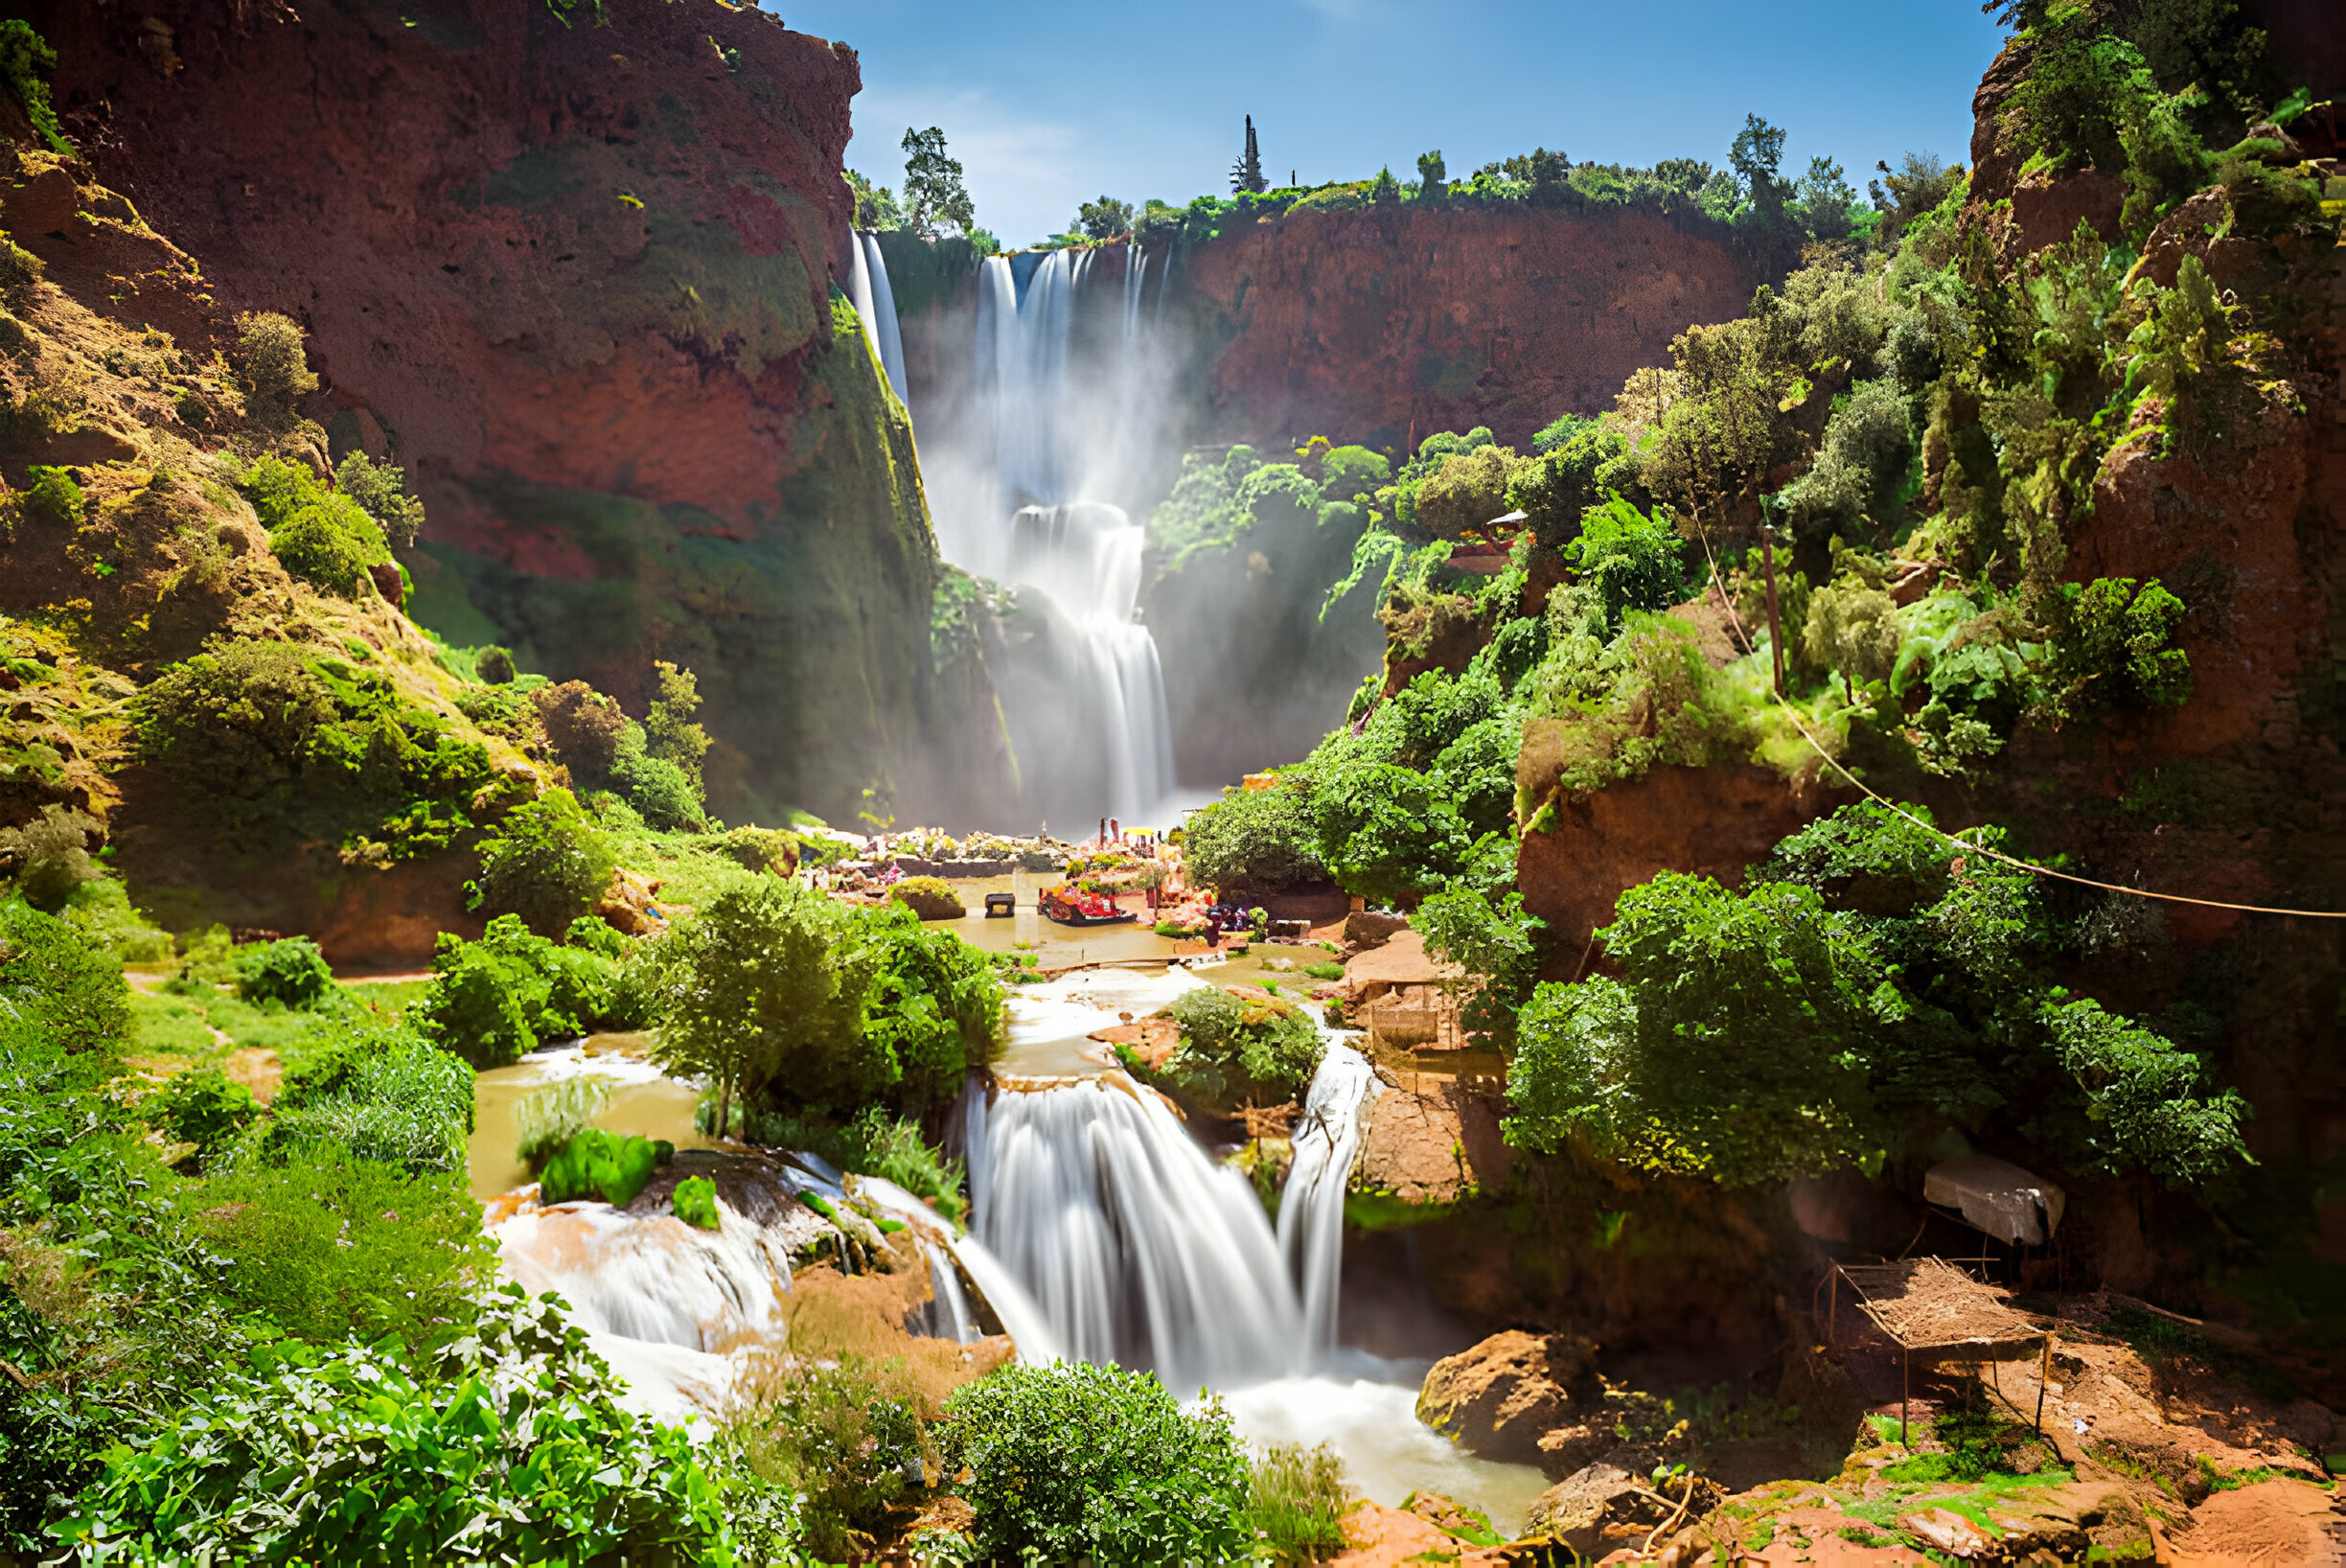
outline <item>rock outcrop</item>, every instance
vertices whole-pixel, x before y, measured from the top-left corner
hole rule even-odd
[[[839,166],[859,78],[854,53],[718,0],[610,7],[602,23],[565,27],[548,7],[467,0],[231,8],[161,0],[134,8],[36,5],[34,21],[59,54],[55,84],[67,127],[99,173],[200,264],[213,312],[207,327],[162,290],[154,326],[204,341],[232,311],[276,310],[301,322],[324,386],[306,407],[334,441],[404,463],[429,508],[412,610],[453,642],[507,642],[528,666],[640,701],[656,656],[695,669],[717,747],[707,771],[727,816],[765,801],[844,811],[865,786],[911,773],[929,698],[929,625],[934,549],[904,412],[883,387],[860,334],[836,332],[829,278],[851,219]],[[68,249],[129,242],[65,227]],[[138,259],[91,261],[135,278]]]
[[[1578,1469],[1595,1455],[1616,1445],[1607,1422],[1591,1420],[1603,1415],[1601,1390],[1595,1373],[1595,1345],[1575,1335],[1540,1335],[1512,1330],[1489,1337],[1469,1349],[1437,1362],[1424,1380],[1416,1406],[1419,1419],[1481,1457],[1497,1462],[1544,1465],[1558,1475]]]

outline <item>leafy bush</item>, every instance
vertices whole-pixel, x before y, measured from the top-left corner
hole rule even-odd
[[[541,936],[565,931],[576,919],[589,914],[610,888],[618,856],[609,839],[588,820],[570,791],[553,788],[536,799],[515,807],[480,845],[480,873],[468,887],[470,908],[488,910],[494,915],[515,914]]]
[[[625,727],[612,756],[608,778],[617,792],[640,814],[648,825],[659,831],[698,831],[706,824],[702,796],[694,778],[676,760],[648,752],[644,728],[631,723]]]
[[[354,1157],[416,1173],[464,1171],[473,1118],[474,1073],[465,1060],[420,1041],[402,1026],[353,1026],[345,1043],[302,1072],[288,1073],[270,1108],[269,1127],[257,1154],[264,1163],[288,1164],[308,1161],[312,1144],[341,1149]]]
[[[1046,1561],[1153,1563],[1224,1560],[1241,1555],[1249,1545],[1243,1515],[1249,1482],[1245,1458],[1218,1402],[1185,1415],[1154,1375],[1110,1367],[1062,1363],[1046,1368],[1009,1366],[956,1391],[949,1399],[938,1435],[949,1472],[967,1466],[973,1474],[959,1488],[975,1510],[974,1540],[979,1555],[1016,1559],[1031,1552]]]
[[[608,780],[621,742],[630,724],[614,700],[597,692],[581,680],[538,686],[530,694],[550,745],[579,789],[601,788]]]
[[[1187,1096],[1205,1104],[1226,1108],[1244,1101],[1260,1105],[1277,1104],[1297,1096],[1315,1073],[1323,1049],[1311,1020],[1295,1004],[1275,997],[1242,998],[1221,987],[1201,986],[1183,992],[1167,1009],[1181,1028],[1181,1046],[1167,1062],[1162,1076]]]
[[[256,426],[272,432],[288,429],[296,423],[298,400],[318,388],[318,379],[307,366],[301,328],[288,318],[276,312],[243,313],[236,318],[240,337],[234,358],[243,390],[247,414]]]
[[[752,1111],[735,1119],[733,1135],[759,1146],[810,1152],[844,1171],[883,1177],[920,1198],[932,1199],[939,1214],[959,1225],[968,1211],[962,1163],[944,1156],[924,1139],[917,1119],[891,1118],[875,1105],[842,1124],[805,1116]],[[715,1129],[714,1108],[705,1097],[697,1114],[697,1122],[704,1133]]]
[[[524,740],[533,732],[536,723],[536,710],[523,695],[509,685],[464,686],[454,695],[454,705],[481,730],[518,741]]]
[[[889,897],[908,909],[921,920],[958,919],[965,913],[965,907],[957,889],[942,879],[933,877],[910,877],[898,882],[889,888]]]
[[[407,493],[403,470],[387,462],[373,463],[363,451],[352,450],[334,471],[336,490],[372,517],[391,545],[403,549],[414,545],[425,520],[423,504]],[[505,680],[511,680],[509,656]]]
[[[88,832],[99,825],[84,814],[58,804],[44,805],[41,815],[20,828],[0,829],[0,851],[6,851],[13,864],[16,891],[27,903],[48,914],[62,914],[77,888],[102,875],[86,852]]]
[[[248,945],[236,952],[234,965],[238,992],[244,1000],[258,1003],[275,1003],[292,1008],[310,1007],[329,993],[334,984],[333,973],[316,943],[304,935]]]
[[[211,1246],[230,1260],[221,1286],[238,1304],[306,1339],[330,1345],[355,1334],[369,1341],[390,1333],[413,1345],[472,1321],[475,1294],[494,1272],[493,1250],[480,1234],[480,1213],[459,1170],[417,1174],[314,1142],[291,1165],[249,1164],[207,1174],[198,1191],[198,1225]]]
[[[634,1199],[671,1150],[671,1145],[635,1135],[619,1135],[589,1127],[577,1132],[545,1163],[540,1174],[541,1202],[552,1205],[594,1197],[622,1209]]]
[[[2059,584],[2053,608],[2055,630],[2048,651],[2046,708],[2058,720],[2082,718],[2114,708],[2180,704],[2191,692],[2190,655],[2172,644],[2174,633],[2187,614],[2186,607],[2154,579],[2137,586],[2133,579],[2103,579],[2084,585]]]
[[[1273,1443],[1251,1464],[1246,1519],[1273,1562],[1315,1563],[1346,1551],[1351,1543],[1342,1522],[1352,1502],[1339,1456],[1324,1442],[1309,1449],[1299,1443]]]
[[[260,1112],[248,1087],[227,1079],[218,1067],[210,1067],[177,1073],[155,1095],[153,1115],[175,1141],[196,1144],[205,1156],[215,1155],[234,1141]]]
[[[490,644],[479,649],[473,657],[474,671],[481,681],[494,685],[510,684],[515,680],[517,669],[512,653],[499,645]]]
[[[1256,897],[1303,883],[1323,880],[1328,871],[1319,859],[1309,788],[1300,779],[1282,779],[1269,790],[1226,790],[1222,798],[1189,818],[1183,849],[1185,871],[1194,885],[1211,887],[1227,898]]]
[[[611,1081],[597,1074],[564,1078],[524,1096],[516,1106],[516,1121],[518,1134],[517,1156],[534,1171],[589,1124],[609,1103]]]
[[[58,467],[34,465],[27,471],[31,482],[22,493],[22,505],[27,517],[58,526],[78,527],[84,517],[87,503],[84,495],[68,470]]]
[[[387,676],[283,642],[255,638],[218,643],[202,655],[170,666],[134,700],[140,756],[163,769],[185,798],[202,800],[228,843],[254,850],[282,847],[285,839],[338,841],[362,831],[383,835],[392,859],[445,848],[467,822],[462,813],[493,776],[485,748],[453,734],[443,718],[407,702]]]
[[[675,1216],[697,1228],[715,1231],[721,1228],[721,1220],[713,1179],[697,1175],[680,1180],[673,1190],[671,1208]]]
[[[637,1024],[636,1003],[615,958],[590,945],[560,946],[529,931],[518,916],[509,914],[491,919],[480,941],[469,943],[448,933],[438,938],[430,986],[414,1009],[419,1028],[427,1038],[477,1067],[504,1066],[532,1050],[544,1039],[574,1036],[603,1023]],[[601,922],[581,919],[571,929],[595,943]]]
[[[1373,763],[1333,771],[1318,783],[1312,800],[1320,853],[1345,890],[1380,903],[1407,902],[1463,870],[1475,837],[1438,778],[1402,767]]]
[[[832,1366],[802,1360],[780,1385],[732,1422],[731,1431],[754,1471],[802,1495],[806,1544],[819,1561],[858,1561],[898,1519],[899,1510],[937,1462],[913,1391],[899,1365],[875,1365],[850,1354]]]
[[[35,131],[52,150],[69,157],[78,155],[63,134],[53,106],[49,85],[40,74],[54,69],[58,60],[54,51],[29,22],[12,18],[0,22],[0,79],[18,101]]]
[[[451,1558],[581,1562],[624,1554],[632,1560],[737,1561],[724,1493],[685,1434],[622,1409],[610,1372],[551,1300],[527,1301],[510,1287],[466,1334],[447,1336],[413,1357],[378,1346],[317,1351],[293,1343],[256,1347],[247,1374],[226,1380],[140,1446],[117,1446],[58,1540],[93,1559],[403,1562]]]
[[[1602,605],[1606,634],[1619,631],[1626,611],[1664,611],[1681,600],[1686,592],[1683,545],[1668,520],[1642,513],[1615,494],[1603,505],[1591,507],[1583,514],[1580,535],[1566,547],[1567,558]]]
[[[34,1041],[88,1061],[102,1072],[111,1061],[128,1026],[128,987],[119,964],[94,940],[69,924],[14,900],[0,903],[0,1045],[12,1049],[29,1049]]]

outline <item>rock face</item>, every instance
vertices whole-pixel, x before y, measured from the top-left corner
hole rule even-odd
[[[1175,274],[1217,309],[1230,340],[1215,362],[1216,429],[1267,442],[1316,434],[1396,447],[1436,431],[1489,425],[1502,442],[1527,446],[1532,433],[1562,412],[1608,408],[1629,372],[1659,359],[1669,339],[1692,323],[1730,320],[1747,308],[1753,284],[1742,263],[1714,237],[1647,214],[1623,212],[1413,210],[1399,212],[1315,213],[1288,217],[1184,253]]]
[[[1441,1205],[1479,1191],[1502,1190],[1514,1157],[1502,1139],[1497,1099],[1453,1078],[1408,1074],[1390,1084],[1368,1106],[1354,1180],[1361,1187],[1414,1204]]]
[[[838,171],[859,77],[853,51],[787,30],[769,14],[703,0],[608,8],[607,23],[564,27],[546,6],[459,0],[227,8],[161,0],[135,8],[46,5],[34,19],[60,55],[55,84],[70,130],[104,178],[199,261],[219,311],[279,310],[303,324],[323,387],[307,407],[334,441],[406,464],[429,509],[412,610],[455,643],[500,640],[554,678],[581,677],[638,705],[656,656],[696,669],[718,748],[708,772],[727,815],[766,798],[838,812],[882,776],[908,774],[926,705],[933,545],[903,409],[884,391],[860,335],[835,334],[829,278],[851,217]]]
[[[1435,1364],[1422,1387],[1415,1410],[1419,1419],[1483,1458],[1505,1463],[1542,1464],[1560,1474],[1580,1467],[1591,1455],[1615,1444],[1611,1433],[1592,1434],[1586,1419],[1602,1409],[1594,1365],[1595,1346],[1576,1336],[1506,1331]]]

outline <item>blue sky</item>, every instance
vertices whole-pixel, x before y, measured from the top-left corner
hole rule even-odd
[[[1412,177],[1417,153],[1438,147],[1454,175],[1541,144],[1581,160],[1641,164],[1683,154],[1719,164],[1748,111],[1788,128],[1785,168],[1798,173],[1819,151],[1839,160],[1860,192],[1876,160],[1912,149],[1967,161],[1970,97],[2001,38],[1975,0],[1659,0],[1598,5],[1576,0],[1454,0],[1438,7],[1395,0],[1190,0],[1152,5],[1041,0],[997,7],[918,0],[767,0],[794,28],[855,45],[864,75],[847,163],[893,188],[900,183],[905,127],[939,125],[966,170],[979,222],[1015,247],[1068,226],[1079,201],[1101,195],[1176,201],[1221,192],[1252,112],[1273,182],[1364,177],[1385,164]]]

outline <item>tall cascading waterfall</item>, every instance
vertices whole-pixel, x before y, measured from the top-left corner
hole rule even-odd
[[[910,406],[903,354],[901,334],[893,294],[876,234],[857,231],[848,291],[872,351],[899,400]]]
[[[1358,1141],[1358,1115],[1376,1085],[1367,1062],[1348,1046],[1331,1039],[1311,1088],[1276,1235],[1252,1188],[1238,1172],[1208,1158],[1159,1097],[1116,1073],[1077,1086],[968,1098],[961,1132],[978,1216],[974,1234],[1042,1315],[1057,1349],[1076,1359],[1154,1369],[1173,1390],[1242,1387],[1314,1371],[1334,1346],[1341,1265],[1343,1195]]]

